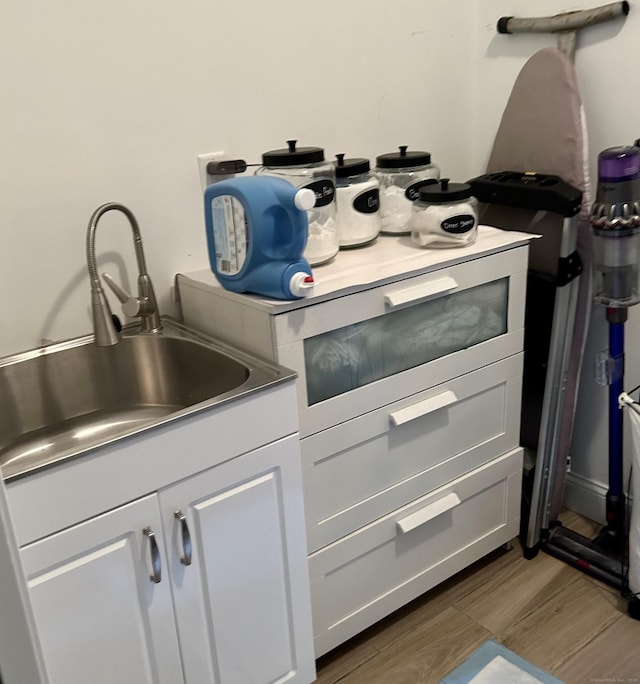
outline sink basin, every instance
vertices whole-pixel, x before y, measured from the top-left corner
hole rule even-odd
[[[246,355],[185,327],[169,318],[162,317],[163,329],[160,334],[141,334],[125,327],[121,343],[110,347],[96,347],[92,335],[63,342],[0,360],[0,464],[4,479],[9,480],[82,454],[97,447],[167,422],[238,398],[294,376],[292,372]]]

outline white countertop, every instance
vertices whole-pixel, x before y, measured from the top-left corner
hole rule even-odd
[[[302,299],[294,300],[277,300],[246,293],[240,294],[225,290],[209,268],[177,275],[178,288],[182,284],[208,291],[215,289],[217,295],[234,300],[242,299],[245,304],[275,314],[315,304],[333,297],[367,289],[394,280],[397,276],[423,273],[475,258],[521,246],[537,236],[533,234],[506,230],[481,225],[478,229],[478,237],[475,243],[469,246],[443,249],[423,248],[416,246],[408,236],[394,236],[380,235],[373,244],[362,247],[340,251],[331,262],[311,268],[315,282],[312,294]]]

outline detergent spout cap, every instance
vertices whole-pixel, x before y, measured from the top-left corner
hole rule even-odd
[[[295,195],[294,200],[295,207],[302,211],[306,211],[310,210],[315,206],[316,198],[314,192],[310,189],[304,188],[297,191]]]
[[[291,277],[289,283],[289,288],[293,296],[301,298],[309,295],[313,292],[314,282],[313,276],[308,273],[302,272],[296,272]]]

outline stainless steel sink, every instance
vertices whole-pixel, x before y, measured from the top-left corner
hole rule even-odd
[[[124,328],[121,341],[115,346],[97,347],[91,335],[23,353],[0,360],[0,464],[4,479],[9,480],[79,455],[100,446],[180,417],[224,403],[292,377],[293,373],[233,350],[164,316],[162,333],[144,334]]]

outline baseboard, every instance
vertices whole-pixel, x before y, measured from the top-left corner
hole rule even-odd
[[[567,508],[602,525],[606,525],[606,494],[609,486],[584,477],[575,473],[569,472],[566,479],[563,505]],[[629,497],[628,503],[633,504],[633,497]]]
[[[598,482],[593,481],[577,474],[569,472],[566,478],[563,505],[567,508],[589,519],[604,525],[605,523],[605,504],[606,494],[608,487]]]

